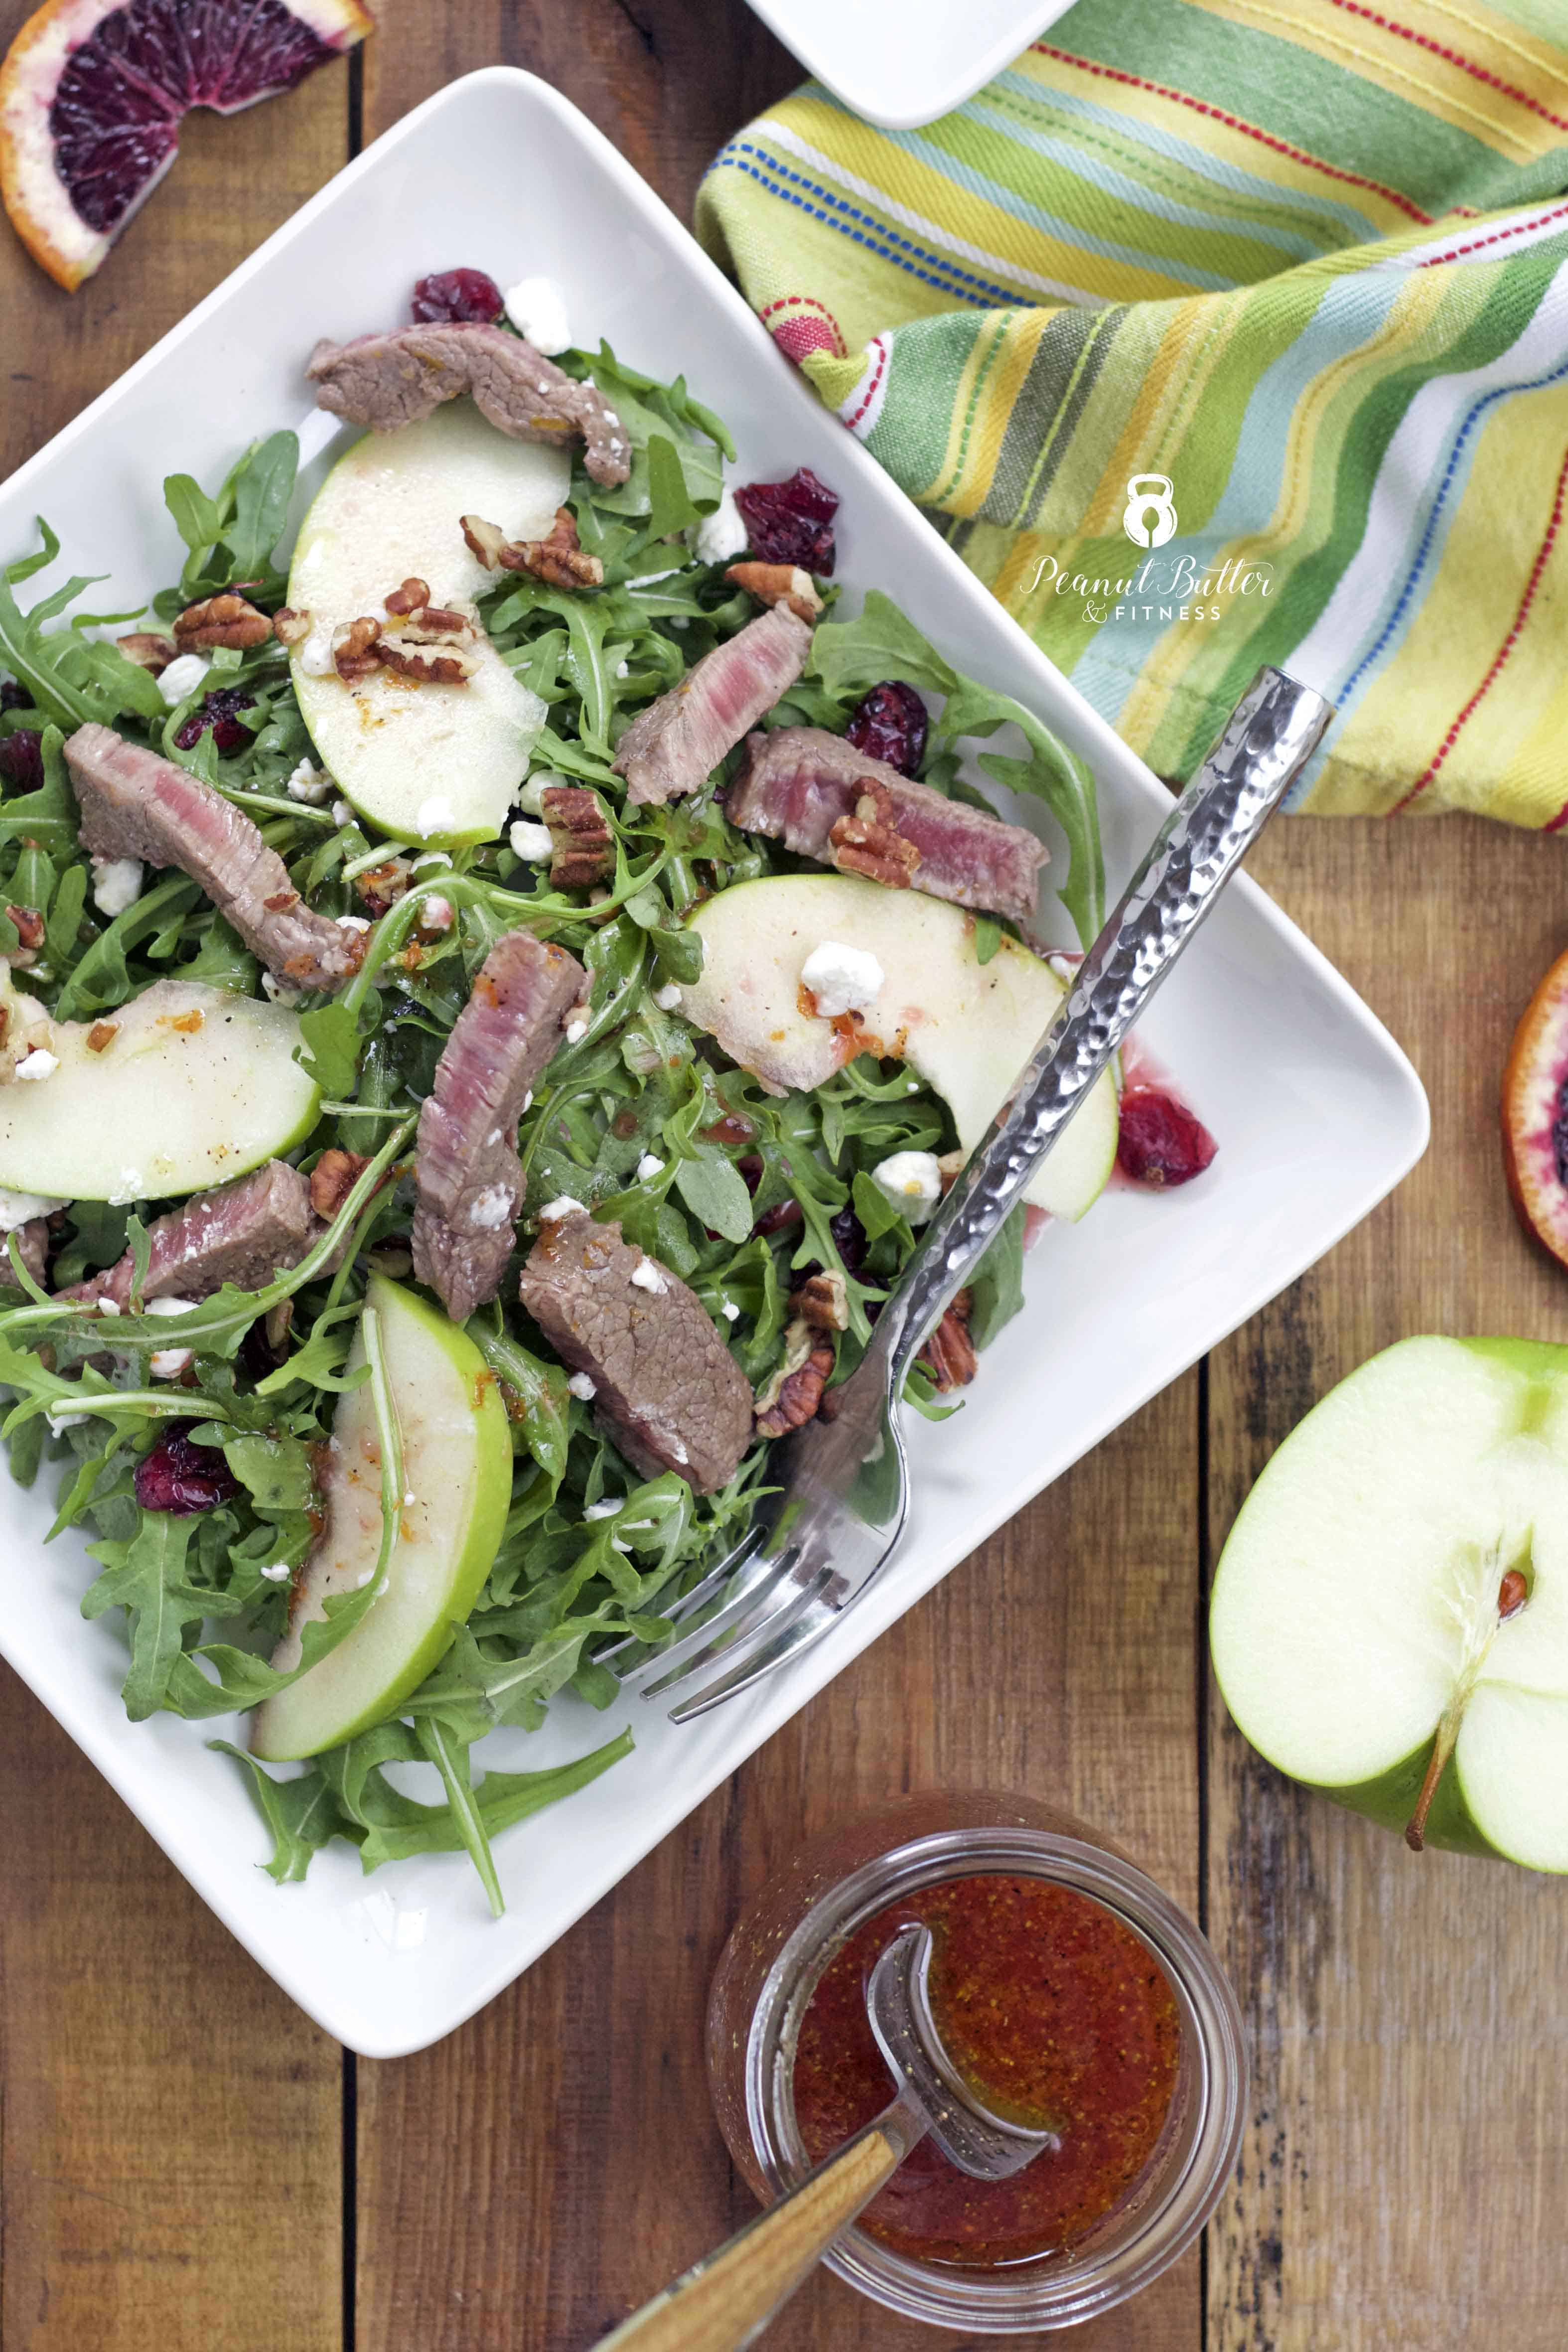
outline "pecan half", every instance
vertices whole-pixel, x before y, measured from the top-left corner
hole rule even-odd
[[[303,643],[309,635],[313,625],[311,614],[307,610],[298,610],[285,606],[279,609],[273,617],[273,629],[276,638],[287,647]]]
[[[404,579],[400,588],[388,594],[383,601],[385,611],[398,616],[406,616],[423,609],[429,604],[431,590],[423,580],[412,576]]]
[[[507,568],[524,570],[549,584],[566,590],[601,587],[605,576],[601,560],[580,550],[576,519],[567,507],[558,508],[553,527],[545,540],[523,543],[519,549],[504,549],[500,562]],[[521,560],[517,562],[509,561],[515,552]]]
[[[94,1023],[89,1030],[86,1041],[89,1050],[97,1055],[105,1051],[118,1033],[120,1024],[108,1020],[99,1020]]]
[[[382,623],[372,616],[363,616],[334,631],[332,646],[333,661],[339,675],[346,683],[370,675],[379,666],[374,649],[382,635]]]
[[[309,1178],[309,1197],[311,1208],[319,1217],[329,1223],[338,1214],[364,1169],[370,1164],[369,1158],[338,1147],[330,1147],[323,1152]]]
[[[177,649],[173,640],[160,632],[135,632],[116,639],[117,647],[124,656],[156,677],[175,657]]]
[[[977,1351],[967,1328],[973,1303],[971,1291],[964,1288],[957,1295],[923,1349],[919,1360],[929,1370],[937,1391],[947,1391],[968,1383],[975,1378],[977,1366]]]
[[[804,1319],[797,1319],[786,1328],[784,1358],[757,1399],[755,1425],[758,1434],[770,1440],[808,1423],[819,1412],[825,1385],[834,1368],[834,1351],[831,1341],[816,1334]]]
[[[379,637],[374,649],[377,662],[416,682],[465,685],[478,664],[474,649],[481,635],[473,619],[464,612],[421,603],[397,620]],[[423,588],[423,582],[410,581],[403,583],[406,590]]]
[[[273,636],[273,621],[242,596],[231,590],[187,606],[173,621],[176,646],[182,653],[206,647],[253,648]]]
[[[541,815],[551,835],[552,852],[549,879],[558,888],[587,887],[601,880],[614,869],[613,842],[609,822],[596,793],[587,787],[559,784],[547,786],[540,794]]]
[[[476,514],[465,514],[460,518],[460,525],[465,542],[478,562],[489,572],[505,567],[505,559],[509,548],[505,534],[498,526]]]
[[[848,1328],[849,1318],[846,1280],[842,1273],[821,1270],[808,1276],[794,1289],[790,1302],[793,1316],[817,1332],[841,1331]]]
[[[823,602],[808,572],[797,565],[745,561],[727,567],[725,576],[767,607],[787,603],[793,613],[810,625],[823,611]]]
[[[913,876],[921,862],[919,849],[898,832],[895,805],[886,785],[868,779],[852,814],[836,820],[829,835],[833,864],[841,871],[859,874],[886,887],[903,888],[911,887]]]
[[[20,961],[32,957],[44,944],[46,933],[45,919],[39,910],[26,906],[9,905],[5,910],[17,932],[22,952],[13,961]]]
[[[411,871],[410,861],[393,856],[379,866],[353,877],[353,889],[372,919],[383,916],[406,893]]]

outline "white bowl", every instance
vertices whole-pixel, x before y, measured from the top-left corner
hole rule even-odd
[[[599,1715],[568,1698],[539,1734],[497,1733],[484,1753],[510,1769],[563,1760],[634,1720],[639,1753],[587,1790],[497,1841],[508,1915],[494,1925],[465,1857],[427,1856],[365,1878],[346,1845],[319,1856],[306,1885],[279,1891],[259,1869],[269,1847],[240,1767],[205,1746],[232,1724],[127,1723],[119,1698],[125,1649],[117,1621],[84,1623],[78,1603],[92,1572],[79,1533],[43,1549],[56,1478],[21,1492],[0,1472],[0,1648],[254,1957],[329,2032],[366,2055],[399,2055],[440,2038],[507,1985],[847,1662],[1029,1498],[1325,1252],[1409,1170],[1427,1138],[1426,1099],[1398,1047],[1318,953],[1243,877],[1158,1000],[1147,1037],[1220,1140],[1218,1159],[1198,1184],[1166,1199],[1112,1191],[1081,1227],[1049,1231],[1029,1263],[1030,1306],[989,1352],[961,1414],[921,1433],[912,1522],[899,1559],[831,1639],[759,1690],[684,1729],[643,1700]],[[177,572],[181,553],[160,487],[172,469],[214,479],[246,439],[287,423],[300,426],[318,478],[331,433],[301,378],[312,343],[398,320],[417,275],[458,263],[486,268],[504,285],[532,270],[559,277],[581,341],[605,337],[637,367],[689,381],[730,423],[741,453],[739,478],[777,477],[805,462],[840,490],[841,574],[852,591],[883,584],[957,665],[1026,702],[1088,759],[1099,775],[1110,879],[1119,886],[1169,805],[1167,793],[1026,638],[863,450],[813,399],[733,289],[604,139],[552,89],[521,72],[496,68],[457,81],[374,144],[0,490],[0,559],[29,547],[38,512],[61,534],[64,565],[111,574],[94,606],[131,604]]]
[[[1072,0],[751,0],[751,5],[795,56],[855,112],[875,124],[893,129],[920,128],[955,109],[1008,65],[1067,10]]]

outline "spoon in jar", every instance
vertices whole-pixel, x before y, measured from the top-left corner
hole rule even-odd
[[[928,1980],[934,1941],[928,1927],[918,1926],[903,1931],[881,1954],[869,1978],[866,1997],[870,2024],[899,2090],[890,2105],[773,2205],[600,2341],[599,2352],[741,2352],[924,2138],[929,2137],[959,2170],[977,2179],[1002,2180],[1017,2173],[1060,2141],[1050,2130],[1027,2128],[988,2109],[949,2060],[931,2011]]]

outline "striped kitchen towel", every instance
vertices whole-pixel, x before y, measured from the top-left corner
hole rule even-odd
[[[789,355],[1086,697],[1162,774],[1186,778],[1260,662],[1282,664],[1333,698],[1341,716],[1294,798],[1311,813],[1426,814],[1462,806],[1547,830],[1568,824],[1568,37],[1566,0],[1083,0],[965,107],[920,131],[875,131],[810,84],[728,143],[703,183],[697,225]]]

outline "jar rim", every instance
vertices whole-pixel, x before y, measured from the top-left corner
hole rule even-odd
[[[826,1966],[860,1927],[898,1897],[956,1877],[1021,1874],[1065,1885],[1099,1902],[1139,1937],[1159,1962],[1176,1997],[1190,2077],[1188,2140],[1172,2178],[1140,2200],[1137,2184],[1109,2219],[1137,2225],[1077,2251],[990,2270],[923,2263],[852,2228],[823,2259],[846,2283],[904,2316],[934,2324],[1013,2333],[1076,2325],[1128,2299],[1175,2262],[1196,2238],[1219,2201],[1240,2151],[1248,2075],[1240,2014],[1234,1994],[1199,1927],[1137,1866],[1104,1848],[1054,1831],[1000,1824],[927,1832],[864,1862],[817,1898],[776,1954],[756,2000],[745,2053],[745,2105],[753,2147],[773,2196],[785,2194],[811,2167],[795,2117],[791,2079],[800,2022]]]

